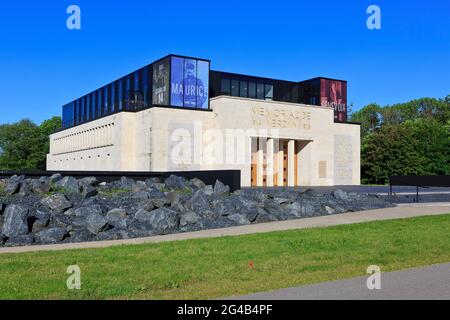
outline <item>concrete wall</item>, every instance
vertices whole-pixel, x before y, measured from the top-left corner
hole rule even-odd
[[[297,104],[230,97],[216,97],[211,100],[211,111],[203,111],[163,108],[153,108],[135,113],[123,112],[90,122],[52,135],[50,153],[47,158],[47,169],[52,170],[160,171],[204,170],[213,169],[239,169],[242,173],[241,177],[243,186],[249,186],[251,177],[251,142],[253,137],[274,138],[268,144],[276,146],[278,139],[296,140],[301,149],[289,155],[298,158],[298,181],[303,185],[360,184],[360,127],[356,125],[334,123],[333,108],[320,107]],[[291,167],[290,180],[294,171]]]

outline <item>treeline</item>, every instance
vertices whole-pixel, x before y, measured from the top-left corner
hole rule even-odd
[[[60,117],[55,117],[45,121],[38,125],[27,119],[22,120],[16,123],[0,125],[0,170],[46,170],[46,156],[49,151],[49,135],[60,129],[62,125]]]
[[[361,123],[361,182],[367,184],[386,184],[390,175],[450,175],[450,95],[443,99],[425,98],[415,100],[405,103],[382,107],[376,104],[369,104],[350,116],[351,121]]]

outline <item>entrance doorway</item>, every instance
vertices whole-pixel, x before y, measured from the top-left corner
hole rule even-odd
[[[293,180],[294,186],[299,186],[299,181],[298,175],[299,173],[299,154],[301,147],[301,141],[281,139],[269,145],[264,139],[252,138],[251,175],[251,186],[255,187],[260,186],[289,186],[289,171],[293,176]],[[268,161],[267,154],[267,145],[274,146],[272,161]],[[292,162],[293,170],[290,170],[289,144],[290,140],[293,145],[291,160]],[[268,166],[270,166],[272,170],[268,170]],[[267,172],[271,172],[270,176]]]

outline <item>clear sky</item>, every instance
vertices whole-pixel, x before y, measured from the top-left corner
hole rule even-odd
[[[0,6],[0,123],[14,122],[26,117],[38,122],[61,113],[61,106],[72,100],[170,53],[206,58],[212,61],[211,69],[297,81],[321,76],[348,80],[348,99],[357,109],[369,103],[391,104],[421,97],[443,97],[450,93],[450,0],[338,0],[306,0],[249,1],[241,0],[156,1],[152,0],[42,0],[38,1],[2,0]],[[70,32],[66,26],[66,8],[73,3],[81,7],[82,30]],[[366,8],[374,3],[381,8],[381,30],[369,30],[366,26]]]

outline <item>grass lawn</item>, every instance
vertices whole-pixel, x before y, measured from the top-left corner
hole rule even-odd
[[[367,267],[373,264],[379,265],[384,272],[405,268],[445,262],[450,262],[450,214],[442,215],[341,226],[208,239],[91,249],[0,255],[0,299],[192,299],[215,298],[364,275]],[[75,264],[81,268],[82,289],[71,291],[66,288],[67,266]]]

